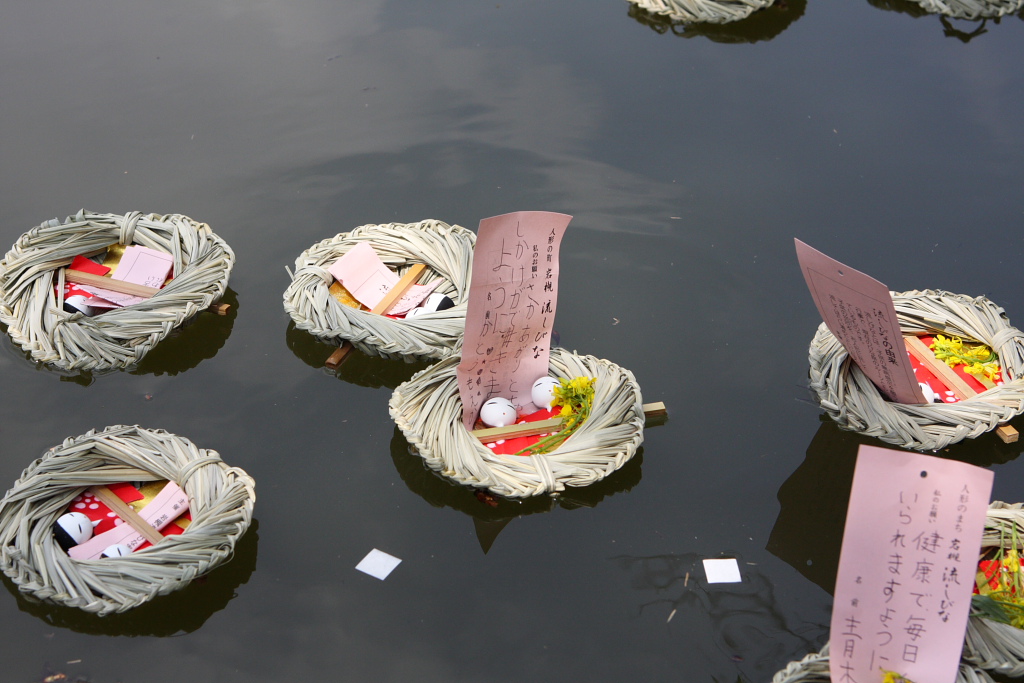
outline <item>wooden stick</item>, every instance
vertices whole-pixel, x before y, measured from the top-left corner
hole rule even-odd
[[[486,443],[504,439],[530,436],[547,433],[554,433],[560,431],[563,420],[559,417],[543,420],[511,425],[504,427],[489,428],[471,431],[471,435]],[[648,403],[643,406],[645,417],[654,417],[668,414],[664,402]]]
[[[94,286],[125,294],[147,298],[151,297],[161,290],[102,276],[69,269],[65,270],[65,280],[89,286]]]
[[[958,399],[963,400],[978,395],[977,391],[944,362],[937,359],[931,349],[915,336],[905,336],[905,341],[909,352],[948,387]],[[1019,432],[1009,424],[1003,423],[995,430],[998,437],[1005,443],[1015,443],[1019,438]]]
[[[155,545],[161,542],[164,536],[147,522],[127,504],[106,486],[93,486],[90,490],[93,495],[119,516],[123,521],[137,531],[151,543]]]
[[[226,316],[228,313],[230,308],[230,304],[218,303],[214,303],[209,306],[207,310],[222,316]]]
[[[409,269],[402,277],[371,310],[370,312],[376,314],[384,314],[399,299],[403,296],[406,292],[417,280],[426,268],[426,264],[418,263],[410,267]]]
[[[353,347],[350,343],[346,341],[337,349],[331,354],[325,362],[325,365],[328,369],[333,370],[337,369],[353,348]]]
[[[403,296],[422,274],[426,268],[426,264],[418,263],[413,265],[370,311],[374,314],[383,314],[392,307],[395,302]],[[353,347],[347,340],[327,358],[324,366],[331,370],[336,370],[346,358]]]

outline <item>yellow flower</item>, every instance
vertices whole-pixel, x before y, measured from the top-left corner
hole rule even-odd
[[[912,681],[900,674],[890,671],[882,670],[884,675],[881,683],[913,683]]]
[[[979,377],[983,375],[989,379],[993,379],[999,371],[998,362],[998,356],[987,346],[983,344],[966,345],[959,337],[946,337],[938,333],[935,337],[931,346],[936,358],[943,361],[952,368],[963,365],[964,371]]]

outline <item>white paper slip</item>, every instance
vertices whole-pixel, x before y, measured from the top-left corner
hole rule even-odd
[[[733,558],[728,558],[724,559],[704,559],[703,563],[708,583],[737,583],[742,581],[737,561]]]
[[[376,578],[383,580],[400,564],[402,560],[389,554],[374,548],[360,563],[356,565],[356,569]]]

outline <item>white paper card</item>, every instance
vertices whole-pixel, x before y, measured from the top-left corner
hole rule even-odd
[[[360,571],[379,579],[383,580],[400,564],[402,560],[389,554],[374,548],[355,568]]]
[[[708,583],[737,583],[742,581],[737,561],[733,558],[728,558],[724,559],[704,559],[703,563]]]

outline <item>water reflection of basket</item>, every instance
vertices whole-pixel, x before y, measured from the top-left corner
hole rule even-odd
[[[31,464],[0,502],[0,569],[24,592],[42,600],[78,608],[101,615],[122,612],[180,588],[229,559],[238,540],[250,526],[255,497],[253,480],[242,470],[228,467],[215,451],[198,448],[186,439],[160,430],[149,430],[134,426],[114,426],[100,432],[93,431],[65,441]],[[151,481],[163,479],[176,482],[188,496],[192,521],[183,534],[164,538],[162,542],[119,558],[76,560],[68,556],[57,544],[50,530],[54,522],[67,508],[72,499],[88,487],[126,481]]]
[[[635,454],[643,439],[644,417],[640,389],[630,372],[608,361],[588,356],[580,356],[558,348],[551,348],[550,375],[568,379],[585,376],[596,378],[594,405],[590,416],[569,439],[550,453],[528,456],[503,455],[492,452],[465,429],[462,422],[462,406],[455,372],[461,358],[452,356],[417,374],[396,389],[390,401],[391,415],[411,445],[415,447],[428,466],[458,483],[489,490],[496,494],[513,498],[556,493],[568,486],[585,486],[600,480],[620,468]]]
[[[292,281],[284,293],[284,307],[299,328],[336,344],[348,340],[361,350],[387,357],[406,356],[437,359],[450,355],[461,341],[464,327],[475,234],[459,225],[450,226],[435,219],[405,224],[365,225],[315,244],[296,259]],[[448,295],[456,304],[453,308],[424,314],[412,320],[394,319],[346,306],[335,300],[328,290],[333,278],[326,269],[360,241],[369,242],[383,262],[400,274],[417,262],[428,266],[418,282],[425,283],[440,277],[444,281],[435,291]]]
[[[65,370],[84,371],[123,368],[137,363],[156,344],[224,294],[235,257],[229,246],[206,226],[181,215],[99,214],[83,210],[61,222],[56,219],[43,223],[22,235],[0,263],[0,322],[7,324],[10,337],[36,360]],[[131,306],[115,309],[94,317],[66,312],[56,305],[54,284],[63,285],[63,270],[76,255],[102,249],[114,244],[136,244],[174,255],[174,278],[152,298]]]
[[[963,659],[985,670],[1014,678],[1024,675],[1024,631],[1011,625],[992,621],[975,615],[969,621],[963,655]],[[1021,540],[1024,536],[1024,503],[1010,504],[994,500],[990,505],[987,515],[985,528],[982,540],[982,549],[1006,547],[1007,541],[1016,538],[1018,551],[1024,550]]]
[[[830,661],[828,643],[820,652],[808,654],[801,660],[792,662],[772,678],[771,683],[832,683],[829,671]],[[983,671],[965,662],[961,662],[956,679],[956,683],[992,683],[992,679]]]
[[[887,401],[849,356],[846,350],[823,323],[809,346],[810,384],[825,411],[841,426],[903,447],[921,450],[936,450],[966,438],[973,438],[993,429],[1024,411],[1024,333],[1010,325],[1003,309],[984,297],[974,298],[942,291],[926,290],[892,294],[902,331],[906,334],[942,333],[980,341],[997,351],[1005,380],[1002,385],[955,403],[929,404],[900,404]]]
[[[726,23],[744,19],[755,11],[772,5],[775,0],[628,0],[634,4],[653,14],[665,16],[674,21],[685,22]]]

